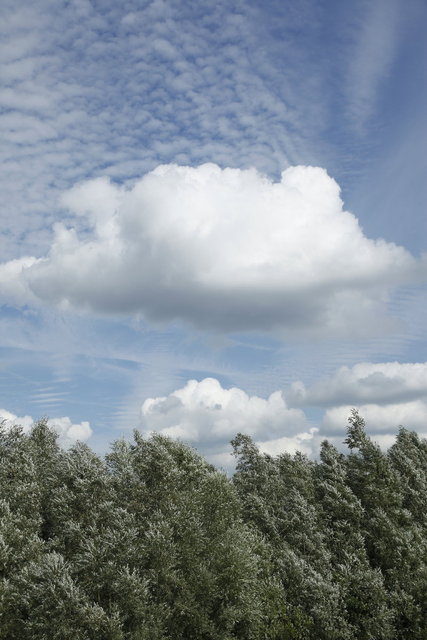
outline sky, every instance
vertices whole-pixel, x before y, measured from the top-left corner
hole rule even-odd
[[[400,424],[427,437],[427,253],[427,42],[425,38],[427,6],[424,0],[293,1],[93,0],[2,0],[0,11],[0,159],[0,416],[29,430],[32,421],[47,417],[65,447],[80,439],[102,454],[116,438],[131,438],[135,427],[146,434],[156,431],[187,441],[221,468],[230,467],[230,441],[238,431],[248,433],[269,454],[300,450],[314,458],[324,438],[341,447],[352,406],[364,416],[369,434],[383,447],[390,446]]]

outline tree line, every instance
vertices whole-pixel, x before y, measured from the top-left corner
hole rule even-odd
[[[392,447],[385,453],[367,435],[363,419],[354,411],[349,419],[346,455],[326,441],[322,443],[318,460],[312,461],[301,453],[272,456],[260,452],[249,436],[239,433],[232,442],[237,464],[231,479],[187,445],[156,434],[146,440],[136,431],[132,442],[117,440],[104,458],[80,442],[66,451],[58,447],[56,434],[42,420],[27,434],[19,427],[0,427],[0,640],[326,640],[427,640],[427,441],[401,427]]]

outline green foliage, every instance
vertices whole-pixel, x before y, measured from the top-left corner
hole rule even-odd
[[[281,616],[290,622],[289,638],[343,639],[349,637],[339,604],[339,592],[331,580],[330,569],[330,557],[319,522],[314,499],[314,464],[299,453],[293,457],[285,454],[275,459],[259,452],[247,436],[239,434],[232,442],[238,460],[236,473],[233,480],[241,500],[245,519],[262,532],[268,542],[273,563],[273,575],[282,587],[285,605]]]
[[[427,457],[423,459],[424,445],[417,446],[417,438],[407,437],[407,432],[401,431],[395,444],[387,454],[383,453],[378,446],[366,435],[364,421],[354,411],[349,420],[349,434],[347,440],[356,451],[347,458],[346,463],[349,486],[360,501],[364,509],[364,517],[362,523],[365,545],[371,566],[381,570],[394,619],[395,637],[401,639],[419,639],[427,637],[427,621],[425,603],[426,584],[427,531],[422,519],[413,515],[419,516],[420,505],[425,501],[425,486],[422,481],[422,470],[426,468]],[[418,460],[418,465],[409,463],[410,458]],[[416,499],[411,486],[416,486]],[[418,475],[421,481],[417,486]]]
[[[390,451],[384,454],[368,436],[363,419],[354,411],[350,417],[346,442],[351,451],[347,456],[325,441],[317,463],[300,454],[272,457],[261,453],[249,436],[240,433],[232,442],[238,465],[233,478],[226,477],[188,446],[156,434],[146,440],[136,431],[133,442],[116,441],[104,460],[80,443],[64,452],[57,444],[55,435],[42,420],[26,435],[21,429],[0,427],[0,640],[99,640],[426,640],[427,634],[427,443],[402,427]]]
[[[352,637],[362,640],[392,638],[392,613],[387,604],[387,595],[382,574],[379,570],[370,566],[362,528],[365,512],[361,502],[347,484],[347,471],[345,457],[341,454],[326,440],[321,446],[320,463],[316,467],[316,488],[318,509],[321,517],[322,527],[326,534],[327,544],[331,554],[333,578],[340,588],[344,616],[346,616]]]

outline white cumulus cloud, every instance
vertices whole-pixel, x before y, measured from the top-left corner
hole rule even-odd
[[[166,396],[146,399],[141,408],[141,426],[146,434],[155,431],[171,437],[182,439],[198,445],[214,458],[223,460],[227,442],[239,432],[251,435],[258,443],[262,450],[278,452],[282,451],[309,450],[309,444],[315,430],[309,429],[305,415],[300,409],[288,409],[280,391],[273,392],[267,399],[255,396],[250,396],[240,389],[235,387],[228,389],[223,388],[217,379],[207,378],[201,381],[191,380],[183,387]]]
[[[367,430],[380,445],[385,443],[392,444],[399,426],[418,432],[421,437],[427,437],[427,404],[421,400],[399,404],[390,404],[386,405],[368,404],[356,406],[359,412],[366,422]],[[328,409],[325,413],[321,427],[323,433],[335,435],[339,433],[345,433],[348,418],[353,407],[348,405]]]
[[[388,447],[392,442],[400,425],[417,432],[424,438],[427,434],[427,363],[403,363],[395,362],[377,363],[363,362],[350,367],[341,367],[331,375],[307,387],[300,381],[296,382],[283,392],[289,407],[322,407],[326,409],[320,424],[320,435],[342,443],[352,408],[356,408],[366,421],[367,430],[381,446]]]
[[[55,430],[58,435],[58,441],[61,446],[66,447],[78,441],[85,442],[92,434],[92,430],[89,422],[85,421],[75,424],[73,424],[69,417],[63,417],[53,418],[48,420],[48,426]],[[4,409],[0,409],[0,422],[4,422],[4,425],[8,428],[17,425],[21,426],[26,434],[30,431],[34,423],[33,417],[27,415],[20,417]]]
[[[55,225],[55,239],[47,256],[38,260],[0,265],[0,291],[12,298],[14,286],[22,300],[22,289],[26,289],[28,298],[68,308],[115,314],[142,313],[147,320],[162,321],[183,320],[198,327],[224,331],[265,330],[304,330],[323,335],[365,334],[378,326],[378,318],[384,316],[382,327],[386,328],[385,314],[388,293],[391,287],[414,278],[419,265],[409,253],[394,244],[365,237],[356,217],[343,209],[338,185],[323,169],[300,166],[287,169],[277,183],[254,170],[222,169],[211,163],[196,168],[164,164],[147,174],[129,190],[101,178],[78,185],[64,195],[63,202],[74,216],[74,226]]]
[[[264,441],[258,441],[257,444],[261,451],[272,456],[277,456],[284,452],[295,454],[296,452],[300,452],[310,456],[317,453],[317,445],[318,437],[316,437],[319,430],[316,428],[310,428],[309,430],[291,437],[285,436],[280,438]]]
[[[323,406],[357,404],[375,404],[382,405],[404,403],[423,398],[427,398],[427,363],[401,363],[397,362],[377,363],[363,362],[350,367],[344,366],[339,368],[333,375],[323,379],[308,388],[301,382],[294,383],[285,393],[287,401],[290,406]]]

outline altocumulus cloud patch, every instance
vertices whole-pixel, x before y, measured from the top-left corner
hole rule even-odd
[[[0,284],[5,295],[17,302],[48,303],[66,308],[111,314],[141,313],[147,320],[159,321],[181,320],[200,328],[222,331],[269,330],[306,331],[322,335],[366,334],[384,313],[390,288],[415,277],[420,265],[405,249],[383,240],[372,240],[365,237],[355,216],[344,210],[338,185],[323,169],[303,166],[292,167],[283,172],[279,182],[274,182],[255,170],[223,169],[213,164],[205,164],[195,168],[164,164],[147,174],[130,189],[118,186],[103,178],[81,183],[63,195],[63,203],[73,215],[73,226],[55,225],[55,238],[47,256],[37,259],[29,257],[0,266]]]

